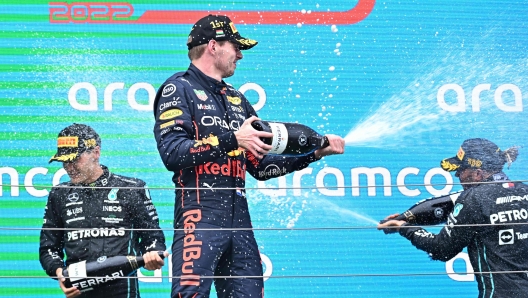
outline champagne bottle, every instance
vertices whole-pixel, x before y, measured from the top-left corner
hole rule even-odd
[[[458,191],[446,195],[428,198],[429,199],[424,199],[416,203],[406,211],[394,218],[390,219],[391,220],[402,220],[414,225],[435,225],[446,222],[448,216],[452,211],[457,198],[458,198],[462,191]],[[382,230],[387,234],[397,232],[397,229],[387,228]],[[381,224],[389,220],[380,220]]]
[[[67,288],[74,286],[82,291],[87,290],[117,279],[121,277],[127,276],[135,271],[139,268],[144,266],[145,262],[142,256],[129,256],[99,257],[97,261],[89,262],[83,261],[69,265],[62,273],[65,279],[64,283]],[[164,251],[159,251],[158,254],[163,260],[164,256]]]
[[[293,155],[303,155],[328,146],[329,142],[326,136],[321,135],[309,127],[302,124],[294,123],[270,122],[257,120],[251,123],[256,130],[269,132],[273,133],[273,138],[261,138],[262,141],[267,144],[272,146],[272,148],[269,152],[270,154]]]

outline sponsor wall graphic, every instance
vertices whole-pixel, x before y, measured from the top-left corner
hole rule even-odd
[[[461,189],[457,179],[438,168],[441,159],[455,155],[464,138],[487,137],[503,148],[526,145],[527,44],[525,36],[528,9],[523,1],[448,2],[442,1],[302,1],[210,1],[206,3],[183,1],[136,1],[52,2],[36,0],[8,1],[0,3],[0,175],[0,297],[54,297],[61,292],[55,281],[47,278],[38,261],[38,236],[49,187],[68,179],[60,164],[47,162],[55,152],[58,131],[74,122],[92,125],[102,136],[102,163],[118,174],[136,177],[147,181],[170,247],[174,200],[171,177],[159,159],[152,131],[154,123],[152,105],[155,93],[165,78],[188,67],[186,40],[192,24],[204,15],[220,12],[229,15],[243,36],[260,41],[238,64],[235,76],[225,80],[247,97],[264,120],[303,123],[323,134],[333,133],[345,137],[347,144],[345,155],[328,157],[304,170],[261,183],[246,174],[250,207],[266,275],[266,297],[385,297],[409,297],[409,289],[435,297],[469,297],[478,295],[468,258],[464,251],[448,263],[434,262],[398,235],[386,235],[375,229],[376,222],[387,215],[403,211],[421,199]],[[142,297],[166,297],[170,291],[170,263],[157,272],[140,271]],[[527,159],[522,148],[518,160],[505,172],[514,179],[526,179]],[[496,237],[505,245],[528,238],[525,234],[505,229]],[[202,118],[202,123],[238,128],[243,121]],[[203,140],[194,153],[207,152],[210,140]],[[230,175],[240,175],[240,165],[229,165]],[[176,113],[178,102],[173,102],[163,110]],[[198,109],[215,110],[215,105],[201,104]],[[271,168],[259,174],[265,176],[280,168]],[[71,214],[82,214],[82,209],[71,207]],[[211,165],[203,165],[202,172],[214,171]],[[503,222],[505,217],[497,213],[495,222]]]

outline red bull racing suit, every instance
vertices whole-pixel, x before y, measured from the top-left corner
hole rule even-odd
[[[159,89],[154,104],[155,123],[154,132],[160,156],[167,169],[174,172],[173,181],[176,186],[175,220],[174,225],[175,231],[172,253],[173,274],[172,297],[209,297],[213,276],[248,276],[252,278],[215,278],[215,286],[219,297],[263,297],[262,264],[253,231],[244,188],[246,171],[259,180],[274,178],[306,167],[316,159],[313,153],[300,157],[269,155],[258,161],[253,154],[239,147],[234,134],[246,119],[257,114],[246,98],[234,88],[207,76],[191,64],[188,70],[171,76]],[[232,230],[244,227],[248,230]]]
[[[509,182],[503,173],[497,173],[484,182],[496,181],[497,183],[480,184],[463,191],[457,200],[453,210],[449,215],[447,223],[438,235],[433,234],[421,228],[404,227],[400,229],[400,234],[411,241],[414,246],[429,253],[433,260],[447,261],[454,257],[466,247],[478,284],[479,298],[504,297],[526,297],[528,290],[528,277],[526,272],[528,268],[528,227],[528,185],[518,182]]]
[[[40,235],[40,263],[49,276],[56,276],[56,269],[85,260],[91,262],[106,257],[130,255],[142,255],[149,251],[165,251],[165,237],[160,229],[158,215],[143,181],[138,179],[120,176],[110,173],[106,167],[102,166],[104,174],[93,183],[88,185],[74,185],[69,182],[63,183],[51,190],[45,210],[43,228]],[[105,283],[99,283],[95,278],[94,287],[78,285],[78,289],[83,291],[82,297],[139,297],[138,280],[134,278],[129,279],[119,276],[113,280]],[[150,230],[130,231],[133,228]],[[64,264],[64,251],[68,259]],[[76,188],[72,186],[79,186],[84,188]],[[131,276],[137,276],[135,271]]]

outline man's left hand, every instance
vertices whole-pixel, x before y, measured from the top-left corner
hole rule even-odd
[[[329,141],[329,146],[319,149],[315,151],[315,156],[318,160],[319,159],[325,156],[330,155],[339,154],[343,154],[344,150],[345,142],[343,138],[339,136],[330,134],[331,135],[326,135]]]

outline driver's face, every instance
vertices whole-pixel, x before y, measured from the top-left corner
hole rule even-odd
[[[468,168],[463,168],[465,169],[460,169],[456,171],[455,176],[458,177],[464,189],[470,188],[471,187],[475,185],[473,184],[466,184],[464,183],[469,183],[480,182],[482,179],[482,175],[480,175],[480,170],[476,169]]]
[[[215,67],[220,71],[222,79],[223,78],[231,77],[235,72],[236,66],[237,61],[243,58],[243,56],[238,46],[231,42],[225,42],[223,45],[217,44],[217,54],[215,62]]]

